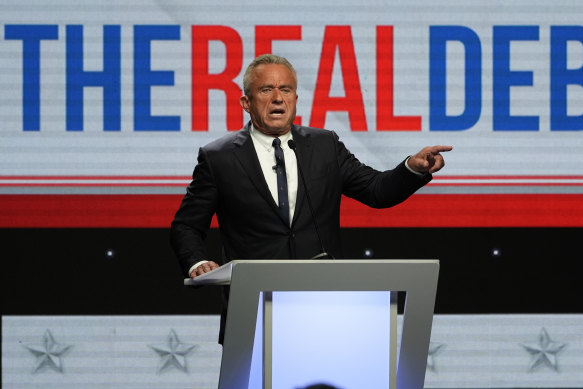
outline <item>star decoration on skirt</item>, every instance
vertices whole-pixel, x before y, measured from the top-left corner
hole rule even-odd
[[[545,365],[556,371],[559,369],[558,365],[557,354],[565,348],[567,344],[558,342],[552,341],[548,333],[543,327],[536,342],[524,343],[520,344],[532,357],[531,362],[529,367],[529,371],[533,371],[543,365]]]
[[[437,372],[437,369],[435,361],[436,356],[440,353],[445,345],[446,344],[440,343],[430,342],[428,353],[427,364],[427,369],[433,372]]]
[[[63,373],[63,366],[62,359],[65,354],[72,346],[56,342],[50,330],[47,329],[43,336],[41,344],[28,344],[23,346],[31,352],[36,358],[35,364],[32,371],[33,374],[38,372],[46,368],[49,368],[60,373]]]
[[[148,345],[153,350],[160,356],[160,360],[157,372],[160,373],[165,371],[173,367],[184,372],[188,372],[187,366],[186,357],[196,346],[196,345],[181,343],[175,331],[172,329],[167,337],[166,343]]]

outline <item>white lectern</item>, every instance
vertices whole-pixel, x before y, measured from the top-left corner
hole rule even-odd
[[[406,293],[400,344],[397,351],[397,304],[396,293],[390,293],[390,331],[389,376],[390,389],[423,389],[439,269],[439,260],[358,260],[237,260],[230,262],[211,272],[193,279],[185,279],[185,285],[231,285],[219,384],[219,389],[247,389],[249,380],[258,307],[259,295],[263,296],[264,323],[263,328],[263,389],[271,389],[272,366],[271,361],[272,330],[271,322],[272,306],[271,293],[287,291],[380,291]]]

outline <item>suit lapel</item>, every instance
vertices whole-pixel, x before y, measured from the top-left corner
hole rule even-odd
[[[275,213],[279,215],[278,208],[268,187],[259,162],[249,131],[250,121],[241,132],[238,133],[233,142],[237,147],[234,148],[234,152],[235,156],[239,161],[243,169],[255,187],[258,192],[269,205]]]
[[[292,125],[292,135],[297,147],[296,148],[298,164],[301,164],[302,171],[306,182],[309,182],[311,174],[311,169],[310,169],[313,153],[313,149],[310,140],[310,135],[304,132],[301,126]],[[305,195],[306,189],[300,175],[299,166],[298,167],[298,186],[295,210],[294,211],[294,217],[292,223],[292,228],[298,218],[303,205],[305,201]]]

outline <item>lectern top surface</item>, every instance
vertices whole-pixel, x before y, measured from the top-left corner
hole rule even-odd
[[[418,264],[433,263],[438,264],[440,260],[434,259],[410,259],[406,260],[400,259],[344,259],[340,260],[330,259],[321,259],[315,260],[311,259],[301,260],[284,260],[279,259],[275,260],[234,260],[227,263],[212,271],[199,276],[193,279],[189,278],[184,279],[184,285],[188,286],[217,285],[228,285],[231,279],[233,267],[239,264],[252,264],[256,263],[267,264],[282,264],[307,265],[312,264],[316,265],[329,264],[351,264],[358,263],[359,265],[370,264],[388,263],[399,264],[397,263],[410,264],[416,263]]]

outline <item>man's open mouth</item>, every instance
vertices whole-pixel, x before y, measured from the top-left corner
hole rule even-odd
[[[273,116],[280,116],[286,113],[284,109],[275,109],[268,112]]]

